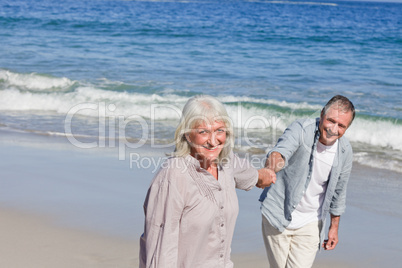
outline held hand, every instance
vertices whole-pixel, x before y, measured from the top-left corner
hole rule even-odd
[[[270,169],[266,168],[263,168],[258,170],[258,175],[259,175],[258,179],[258,183],[255,185],[259,188],[265,189],[263,188],[268,187],[271,185],[271,184],[276,182],[276,175],[274,171]]]

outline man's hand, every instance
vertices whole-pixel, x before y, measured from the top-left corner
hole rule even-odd
[[[257,182],[256,186],[263,189],[266,187],[269,187],[271,184],[276,182],[276,176],[275,172],[271,169],[265,168],[263,168],[258,170],[258,184]]]
[[[333,250],[336,246],[339,240],[338,239],[338,231],[340,216],[337,216],[331,215],[331,225],[329,229],[328,235],[328,239],[324,241],[323,245],[322,245],[325,250]]]
[[[284,168],[285,162],[284,158],[279,152],[273,151],[268,157],[265,163],[265,167],[273,170],[277,173],[278,172]]]

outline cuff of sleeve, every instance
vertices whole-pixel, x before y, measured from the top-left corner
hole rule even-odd
[[[274,149],[268,152],[270,153],[267,154],[267,158],[269,157],[271,153],[276,152],[282,155],[283,160],[284,158],[285,163],[283,168],[282,169],[286,168],[288,165],[288,157],[281,151],[277,149]]]

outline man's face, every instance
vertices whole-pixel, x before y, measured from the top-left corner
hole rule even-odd
[[[352,113],[353,112],[349,111],[345,113],[340,109],[338,109],[337,104],[333,104],[327,111],[325,115],[321,113],[319,128],[321,134],[319,140],[321,143],[328,146],[334,144],[336,140],[342,137],[351,123],[352,119]]]

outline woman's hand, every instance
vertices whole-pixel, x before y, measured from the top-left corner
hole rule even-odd
[[[258,170],[258,183],[255,185],[259,188],[260,188],[264,189],[266,187],[272,186],[271,185],[271,184],[276,182],[276,176],[275,172],[271,169],[265,168],[263,168]]]

